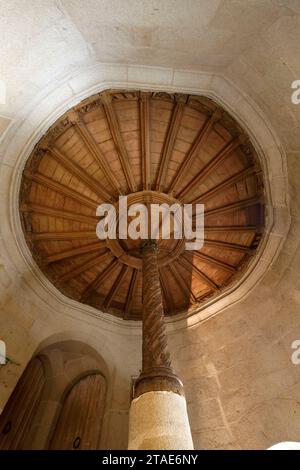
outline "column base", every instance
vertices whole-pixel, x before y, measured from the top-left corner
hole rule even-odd
[[[170,391],[149,391],[132,400],[129,417],[129,450],[190,450],[194,449],[187,412],[185,397]]]
[[[161,366],[157,367],[157,366],[151,369],[147,369],[141,373],[137,380],[136,380],[134,392],[134,398],[151,391],[168,391],[176,393],[180,395],[184,396],[183,384],[174,372],[170,367]]]

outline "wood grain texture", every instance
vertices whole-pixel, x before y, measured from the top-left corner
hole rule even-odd
[[[165,315],[172,315],[182,312],[190,313],[208,298],[217,295],[237,282],[257,250],[264,231],[264,194],[263,175],[259,159],[247,135],[231,116],[207,97],[161,92],[122,91],[111,90],[93,96],[75,106],[52,126],[33,151],[24,170],[20,193],[20,211],[23,229],[30,250],[39,267],[54,285],[69,297],[128,320],[142,319],[142,267],[141,240],[119,240],[115,243],[100,242],[96,235],[97,218],[95,209],[103,202],[116,203],[119,195],[128,195],[134,203],[144,201],[148,206],[153,198],[160,203],[175,199],[181,203],[204,204],[205,235],[204,246],[197,252],[184,252],[175,240],[158,240],[158,265]]]
[[[85,377],[78,381],[72,388],[65,399],[52,436],[49,449],[54,450],[95,450],[99,449],[106,392],[106,383],[104,377],[99,374],[93,374]]]
[[[0,417],[0,450],[18,450],[27,449],[26,439],[32,428],[34,418],[38,408],[45,383],[45,378],[44,369],[41,361],[37,356],[30,361],[18,382]]]

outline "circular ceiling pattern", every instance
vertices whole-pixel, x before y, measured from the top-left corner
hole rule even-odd
[[[185,251],[185,240],[158,240],[158,262],[166,316],[184,312],[191,313],[207,300],[218,296],[229,286],[237,282],[258,247],[264,228],[264,195],[262,170],[254,148],[242,129],[230,116],[210,99],[199,96],[136,91],[105,91],[86,100],[73,108],[55,123],[37,145],[27,163],[23,173],[20,194],[20,213],[26,241],[38,266],[53,284],[68,297],[126,319],[141,319],[142,309],[141,240],[98,240],[96,233],[97,222],[96,209],[102,202],[116,204],[120,195],[127,195],[129,203],[203,203],[205,208],[204,246],[198,251]]]

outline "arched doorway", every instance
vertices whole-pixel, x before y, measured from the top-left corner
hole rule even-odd
[[[0,450],[65,449],[97,449],[101,448],[102,425],[106,404],[108,373],[105,363],[95,350],[86,344],[79,341],[70,340],[53,343],[39,350],[35,356],[31,359],[20,378],[0,417]]]

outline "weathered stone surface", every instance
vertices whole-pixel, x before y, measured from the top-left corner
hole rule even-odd
[[[131,404],[129,419],[129,442],[128,449],[141,450],[147,450],[174,449],[183,450],[193,449],[193,443],[187,414],[185,398],[175,393],[168,391],[153,391],[144,394],[133,400]]]

